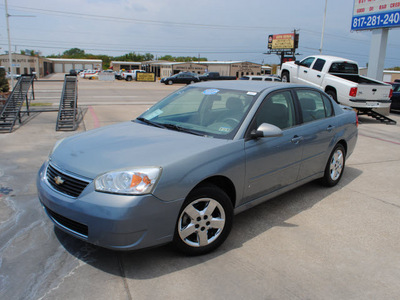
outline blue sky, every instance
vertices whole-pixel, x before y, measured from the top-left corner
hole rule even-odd
[[[200,1],[166,0],[136,1],[130,0],[8,0],[11,41],[14,50],[32,49],[41,51],[42,55],[57,54],[74,47],[83,49],[88,53],[118,56],[130,52],[144,53],[149,52],[158,57],[167,54],[175,56],[199,56],[206,57],[210,60],[242,60],[260,63],[279,63],[277,55],[263,55],[267,50],[267,37],[271,34],[291,33],[295,28],[300,33],[299,59],[319,52],[325,4],[325,0],[273,0],[204,0]],[[364,67],[368,61],[371,38],[371,31],[351,32],[351,20],[353,9],[353,0],[328,0],[323,54],[339,56],[354,60]],[[400,66],[400,28],[390,30],[385,63],[385,67]],[[7,38],[4,1],[0,5],[0,54],[7,50]],[[34,17],[20,17],[16,15],[28,15]]]

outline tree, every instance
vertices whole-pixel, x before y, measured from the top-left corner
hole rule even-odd
[[[0,92],[8,92],[9,90],[9,84],[7,79],[6,78],[6,72],[4,68],[0,68]]]
[[[85,51],[81,49],[77,48],[72,48],[63,52],[62,57],[79,58],[85,58]]]

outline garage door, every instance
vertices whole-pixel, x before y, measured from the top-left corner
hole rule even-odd
[[[91,64],[85,64],[84,67],[85,65],[84,69],[88,70],[92,70],[93,69],[93,65]]]
[[[75,64],[75,69],[79,70],[83,70],[84,68],[83,69],[83,64]]]
[[[57,63],[54,65],[54,72],[57,73],[63,73],[63,64]]]
[[[65,64],[64,67],[64,71],[65,73],[69,73],[70,70],[73,69],[73,64]]]

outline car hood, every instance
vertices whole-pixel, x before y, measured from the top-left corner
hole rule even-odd
[[[63,140],[53,152],[50,159],[53,164],[62,169],[80,176],[93,179],[99,175],[108,171],[127,168],[150,166],[165,167],[178,161],[187,159],[200,153],[226,144],[233,141],[199,136],[150,126],[133,122],[126,122],[93,130],[72,136]]]

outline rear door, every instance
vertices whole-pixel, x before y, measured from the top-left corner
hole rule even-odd
[[[296,93],[300,106],[301,118],[303,123],[299,128],[299,135],[303,137],[302,142],[303,148],[302,161],[300,166],[298,180],[304,179],[323,171],[327,162],[327,157],[334,145],[335,141],[335,137],[337,130],[337,124],[332,106],[331,99],[318,91],[307,89],[298,89]]]
[[[309,84],[315,87],[320,88],[322,84],[323,76],[324,74],[321,72],[326,62],[324,59],[318,58],[317,58],[310,69],[308,71],[308,77],[307,79]]]

